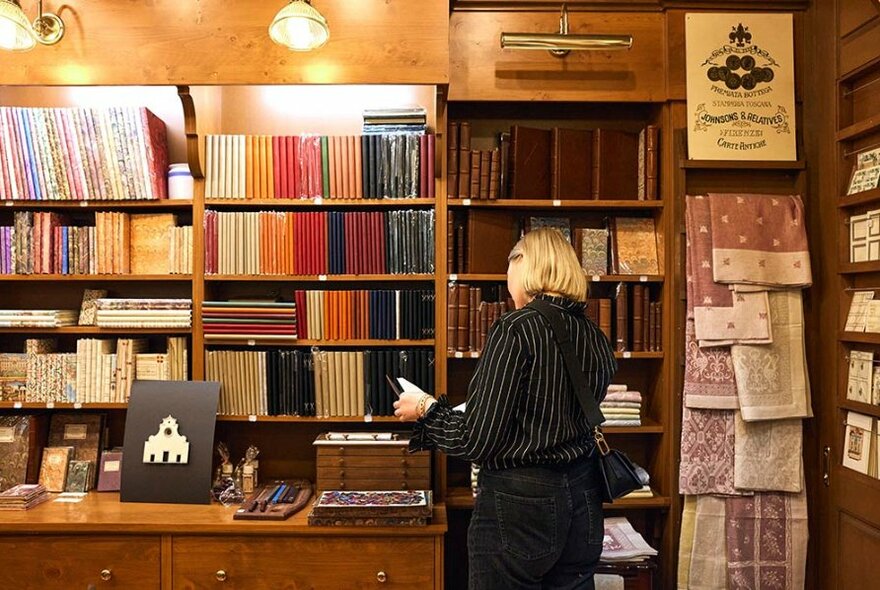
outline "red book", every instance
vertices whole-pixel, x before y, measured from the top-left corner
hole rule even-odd
[[[427,189],[427,198],[435,198],[435,182],[434,178],[435,172],[435,152],[436,138],[434,134],[427,134],[427,171],[426,175]]]
[[[308,315],[306,307],[306,292],[303,290],[294,290],[294,301],[296,305],[297,331],[298,336],[302,338],[309,338],[308,321]]]
[[[328,267],[329,253],[328,226],[328,216],[326,212],[320,212],[320,220],[321,250],[321,254],[322,258],[321,263],[321,270],[320,274],[327,274],[329,269]],[[317,141],[317,162],[320,167],[320,145]]]
[[[374,241],[375,245],[374,249],[375,255],[377,274],[384,274],[388,272],[386,261],[387,259],[386,253],[387,247],[386,243],[385,220],[385,216],[377,211],[374,215],[374,231],[378,239]]]
[[[306,231],[305,240],[303,246],[303,252],[305,263],[303,274],[317,274],[316,269],[317,265],[316,262],[317,248],[315,212],[303,213],[306,221]]]
[[[295,156],[296,144],[293,136],[283,136],[282,139],[284,156],[282,162],[285,171],[283,175],[284,181],[285,198],[297,198],[297,192],[295,166]]]
[[[418,196],[423,198],[427,196],[428,192],[427,183],[427,168],[428,152],[427,135],[421,135],[419,138],[419,144],[420,148],[419,153],[420,159],[419,164],[419,175],[420,187]]]
[[[354,266],[353,256],[354,244],[354,230],[353,232],[354,219],[352,213],[343,213],[343,220],[344,257],[343,274],[352,274]]]
[[[358,238],[357,243],[357,264],[359,274],[366,274],[371,273],[373,269],[369,268],[368,262],[367,247],[369,243],[368,238],[369,217],[367,212],[358,212],[357,234]]]
[[[167,181],[168,159],[167,132],[165,123],[146,108],[140,108],[141,116],[145,131],[144,135],[147,139],[146,150],[152,193],[151,198],[167,199]]]

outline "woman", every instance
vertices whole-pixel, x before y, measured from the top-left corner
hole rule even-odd
[[[601,554],[604,533],[598,462],[594,440],[573,390],[548,321],[527,304],[536,296],[553,305],[562,315],[585,372],[593,373],[594,395],[600,402],[617,367],[608,339],[584,315],[587,288],[585,277],[571,246],[558,230],[540,229],[528,233],[511,251],[506,283],[517,309],[498,320],[490,329],[483,353],[469,386],[466,412],[455,412],[446,401],[421,393],[404,393],[394,405],[400,420],[417,420],[410,448],[416,450],[435,448],[453,456],[481,464],[478,493],[468,533],[470,590],[559,589],[593,589],[593,572]]]

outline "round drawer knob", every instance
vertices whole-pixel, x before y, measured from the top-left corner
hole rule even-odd
[[[338,461],[338,463],[340,466],[344,465],[345,461],[345,459],[344,458],[340,458]]]
[[[345,489],[345,484],[344,482],[340,482],[339,487],[340,490]]]
[[[401,459],[401,464],[402,466],[406,466],[407,465],[407,461],[404,457],[404,459]]]
[[[406,490],[408,487],[407,483],[405,482],[404,482],[401,484],[401,488],[402,490]]]
[[[102,569],[100,573],[100,576],[103,581],[110,581],[112,578],[112,571],[109,569]]]
[[[227,575],[226,571],[221,569],[216,572],[215,576],[217,580],[221,582],[225,582],[227,579]]]
[[[385,583],[387,580],[387,574],[383,571],[379,571],[376,576],[377,581],[381,583]]]
[[[342,477],[346,476],[345,475],[345,471],[344,470],[340,470],[339,472],[339,476]]]

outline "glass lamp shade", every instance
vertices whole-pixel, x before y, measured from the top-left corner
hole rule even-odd
[[[37,42],[30,23],[16,0],[0,0],[0,50],[15,51],[26,51],[34,48]]]
[[[308,51],[323,46],[329,38],[329,28],[326,20],[320,12],[310,5],[309,0],[293,0],[278,12],[269,27],[269,36],[276,43],[297,51]]]

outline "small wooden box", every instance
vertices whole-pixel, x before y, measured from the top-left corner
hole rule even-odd
[[[394,435],[389,439],[383,440],[370,438],[367,433],[349,433],[348,440],[334,440],[329,438],[337,433],[325,433],[318,436],[314,443],[317,455],[316,488],[318,492],[326,490],[431,490],[431,456],[430,451],[408,452],[409,438],[404,436]]]

